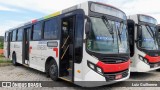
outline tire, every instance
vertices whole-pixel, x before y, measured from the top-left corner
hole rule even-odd
[[[53,60],[51,60],[49,67],[49,75],[52,80],[57,81],[58,81],[58,67],[55,61]]]
[[[18,64],[16,61],[16,56],[15,52],[12,56],[12,64],[15,66],[19,65]]]
[[[160,71],[160,69],[155,70],[158,71]]]

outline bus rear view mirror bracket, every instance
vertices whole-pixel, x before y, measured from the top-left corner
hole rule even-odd
[[[91,21],[89,17],[87,16],[84,17],[88,20],[87,21],[85,27],[85,34],[87,34],[88,35],[90,31],[92,26],[91,25]]]
[[[139,39],[135,40],[136,43],[140,41],[140,37]]]
[[[142,26],[138,24],[134,24],[136,25],[138,30],[137,31],[139,32],[136,40],[135,41],[136,43],[140,41],[141,39],[140,38],[142,34]]]

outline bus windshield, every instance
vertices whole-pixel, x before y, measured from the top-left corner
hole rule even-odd
[[[103,18],[90,17],[92,25],[92,29],[88,37],[87,42],[87,49],[92,52],[105,54],[116,53],[128,53],[129,50],[128,49],[127,34],[126,25],[123,23],[118,22],[109,20],[103,20]]]
[[[156,27],[147,26],[145,25],[141,25],[141,33],[140,31],[138,37],[139,35],[139,39],[138,44],[140,48],[148,50],[158,50],[158,41],[156,39],[156,34],[155,36],[156,32]]]

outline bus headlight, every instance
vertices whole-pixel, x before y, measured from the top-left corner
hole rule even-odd
[[[92,63],[88,63],[90,64],[88,65],[91,69],[95,69],[95,67]]]
[[[147,64],[149,64],[147,59],[140,55],[139,54],[139,59]]]
[[[143,57],[139,55],[139,59],[143,61]]]
[[[148,64],[148,60],[147,59],[143,59],[144,62]]]
[[[97,66],[97,71],[101,73],[102,73],[102,69],[98,67]]]
[[[95,71],[96,72],[102,75],[103,71],[102,73],[102,69],[93,63],[89,61],[87,61],[87,63],[88,67]]]

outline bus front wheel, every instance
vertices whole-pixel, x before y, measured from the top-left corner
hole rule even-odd
[[[53,59],[50,63],[49,70],[49,75],[52,80],[57,81],[58,79],[58,67],[55,61]]]

